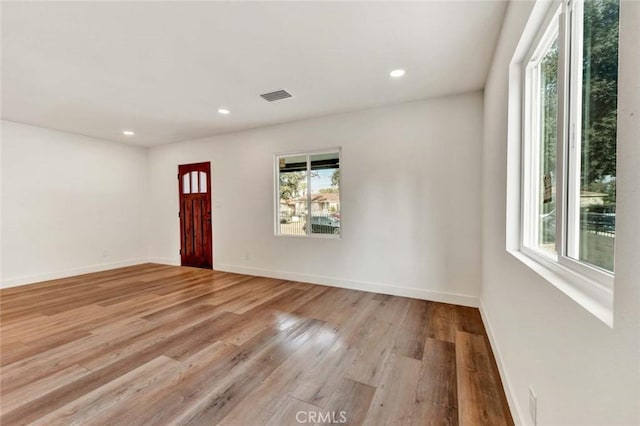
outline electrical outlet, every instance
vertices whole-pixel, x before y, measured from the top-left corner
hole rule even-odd
[[[529,389],[529,412],[534,426],[537,424],[537,398],[532,388],[530,386]]]
[[[109,256],[109,251],[107,249],[103,249],[102,256],[104,258],[110,257]]]
[[[244,257],[245,261],[249,261],[250,259],[250,254],[247,252],[245,252]]]

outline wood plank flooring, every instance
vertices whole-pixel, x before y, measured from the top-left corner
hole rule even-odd
[[[0,423],[5,426],[22,424],[61,425],[251,425],[344,424],[357,425],[513,425],[497,370],[478,309],[281,280],[189,268],[148,264],[0,290]]]

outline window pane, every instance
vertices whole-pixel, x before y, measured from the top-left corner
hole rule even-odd
[[[183,177],[183,194],[189,194],[190,192],[190,187],[189,174],[184,174]]]
[[[558,65],[558,44],[556,38],[542,59],[538,70],[539,74],[539,136],[539,182],[537,214],[538,226],[537,244],[539,248],[555,253],[556,229],[556,168],[557,146],[557,117],[558,95],[557,77]]]
[[[616,141],[617,119],[618,23],[619,3],[614,0],[588,0],[584,2],[582,52],[582,99],[578,124],[580,128],[579,173],[579,194],[573,194],[573,200],[577,205],[575,209],[579,216],[579,231],[576,235],[578,251],[570,254],[580,260],[610,271],[614,270],[614,252],[616,201]]]
[[[340,201],[340,189],[339,154],[337,152],[325,154],[315,154],[310,156],[311,170],[310,188],[311,196],[311,233],[318,234],[328,234],[339,235],[341,230]]]
[[[279,182],[280,199],[278,208],[279,218],[279,233],[283,235],[306,235],[304,226],[306,221],[307,213],[307,155],[299,155],[297,156],[284,156],[278,158]]]
[[[202,193],[207,193],[207,178],[206,180],[207,174],[204,172],[199,172],[199,192]]]

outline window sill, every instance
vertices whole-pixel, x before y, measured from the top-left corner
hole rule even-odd
[[[597,318],[613,329],[613,291],[578,273],[554,262],[551,267],[542,263],[519,250],[516,251],[508,250],[512,255],[534,271]]]

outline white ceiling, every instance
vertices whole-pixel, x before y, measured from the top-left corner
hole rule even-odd
[[[149,146],[335,113],[481,89],[486,77],[506,5],[503,1],[436,1],[427,2],[12,2],[2,2],[2,118],[14,121],[112,140]],[[257,95],[278,89],[288,89],[295,98],[269,103]],[[403,67],[408,73],[400,79],[389,78],[389,71]],[[127,128],[137,133],[128,139],[120,133]],[[216,112],[221,106],[232,111],[225,117]]]

